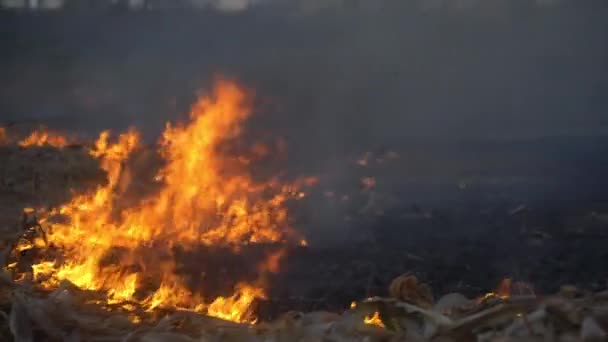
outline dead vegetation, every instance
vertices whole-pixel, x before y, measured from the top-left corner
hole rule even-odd
[[[351,308],[341,313],[319,311],[306,313],[288,312],[275,321],[244,324],[229,322],[190,311],[175,309],[159,309],[148,311],[136,303],[108,301],[103,292],[81,290],[66,280],[52,291],[41,289],[30,276],[15,280],[6,269],[0,277],[0,338],[5,341],[27,342],[32,341],[102,341],[106,342],[217,341],[481,341],[606,341],[608,328],[608,292],[588,293],[571,286],[564,286],[558,294],[543,298],[530,294],[518,294],[490,293],[477,299],[469,299],[458,293],[448,294],[433,302],[428,286],[409,274],[399,277],[390,285],[390,293],[399,297],[373,297],[352,304]]]

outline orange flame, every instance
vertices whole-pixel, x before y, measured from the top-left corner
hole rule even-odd
[[[513,282],[511,278],[504,278],[500,282],[495,291],[487,293],[477,299],[477,303],[482,303],[487,300],[494,298],[497,298],[505,300],[511,297],[513,290]]]
[[[120,190],[124,188],[125,162],[138,147],[138,134],[134,129],[119,136],[118,141],[111,144],[109,132],[102,132],[90,154],[100,160],[102,168],[107,172],[108,182],[93,193],[76,197],[71,202],[52,212],[68,218],[67,223],[49,223],[47,240],[63,252],[65,261],[34,266],[39,274],[49,274],[49,268],[53,268],[52,277],[42,284],[51,288],[64,278],[81,288],[106,292],[110,302],[134,301],[138,300],[150,310],[160,307],[180,307],[199,311],[222,318],[242,322],[254,322],[252,303],[266,295],[260,279],[253,284],[240,283],[236,286],[234,295],[207,301],[200,295],[200,289],[190,290],[187,283],[176,274],[177,265],[172,247],[193,248],[202,245],[224,245],[238,250],[238,246],[243,244],[293,241],[301,244],[306,243],[289,226],[285,201],[304,195],[297,189],[302,185],[314,183],[311,179],[284,186],[276,179],[265,182],[255,181],[239,158],[227,156],[219,152],[219,147],[239,137],[243,121],[250,116],[249,99],[244,90],[233,82],[219,79],[211,96],[202,97],[193,107],[188,125],[167,125],[160,142],[160,155],[166,160],[156,178],[163,183],[160,192],[142,199],[138,205],[125,208],[120,207]],[[269,255],[259,268],[260,273],[277,271],[283,251]]]
[[[18,145],[22,147],[39,146],[50,146],[58,148],[62,148],[68,145],[68,139],[60,134],[46,130],[45,128],[41,128],[41,129],[33,131],[29,136],[18,142]]]
[[[371,325],[376,326],[381,328],[385,328],[385,326],[380,317],[380,315],[378,311],[375,311],[373,315],[371,316],[366,316],[364,319],[364,323],[368,325]]]
[[[207,313],[209,315],[227,320],[239,322],[248,321],[255,322],[255,320],[250,320],[253,314],[251,306],[254,301],[259,298],[265,298],[265,294],[263,289],[245,284],[238,284],[235,290],[235,294],[229,298],[219,297],[212,302],[207,309]]]

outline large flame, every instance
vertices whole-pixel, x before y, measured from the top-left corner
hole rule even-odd
[[[285,203],[289,198],[303,196],[297,190],[300,184],[283,185],[276,179],[264,182],[253,180],[242,159],[219,152],[220,147],[241,135],[243,121],[251,114],[247,93],[232,81],[218,80],[212,95],[201,98],[193,107],[188,125],[167,125],[160,142],[160,154],[165,161],[156,179],[161,183],[160,191],[148,196],[136,205],[123,208],[120,200],[129,180],[125,162],[139,147],[138,133],[134,130],[120,135],[117,142],[111,143],[109,132],[103,132],[90,153],[99,160],[108,177],[107,184],[98,188],[94,193],[78,196],[45,218],[48,243],[61,252],[62,261],[51,258],[33,266],[34,274],[45,286],[54,287],[64,278],[84,289],[105,291],[110,302],[138,301],[151,310],[158,307],[175,307],[191,309],[229,320],[250,322],[255,318],[250,305],[256,300],[265,296],[262,275],[257,281],[237,283],[233,296],[204,299],[203,289],[190,289],[187,283],[175,272],[178,266],[174,253],[174,248],[190,249],[199,246],[225,246],[236,250],[243,244],[296,241],[303,243],[289,226]],[[258,268],[260,273],[277,271],[279,258],[284,254],[280,251],[269,255]],[[63,222],[52,218],[59,215],[63,216]]]

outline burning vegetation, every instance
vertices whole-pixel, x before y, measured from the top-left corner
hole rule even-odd
[[[10,134],[6,127],[0,127],[0,146],[5,145],[16,144],[21,147],[25,148],[37,146],[40,147],[47,146],[57,148],[63,148],[72,144],[77,144],[77,141],[59,132],[48,129],[47,127],[41,126],[24,137],[20,138],[17,136]]]
[[[369,315],[364,318],[364,323],[369,325],[373,325],[381,328],[385,328],[384,324],[381,319],[378,311],[376,311],[372,314],[374,315],[369,316]]]
[[[50,146],[60,148],[62,148],[68,145],[68,139],[62,135],[45,130],[36,130],[24,139],[18,142],[19,146],[23,147],[36,146]]]
[[[412,274],[405,274],[394,279],[388,289],[389,298],[372,297],[352,304],[341,314],[326,312],[299,313],[289,312],[273,322],[258,322],[255,303],[268,297],[269,276],[279,271],[289,248],[309,244],[293,227],[287,203],[305,197],[304,189],[318,181],[313,177],[287,181],[281,177],[253,177],[251,170],[256,161],[273,154],[272,146],[255,142],[248,148],[239,148],[245,123],[252,113],[250,94],[235,82],[219,79],[211,93],[202,97],[193,105],[187,123],[167,124],[154,152],[142,145],[138,130],[131,129],[115,137],[105,130],[85,152],[97,161],[105,173],[106,181],[91,191],[81,192],[56,208],[25,208],[20,231],[0,239],[5,245],[4,260],[6,267],[0,278],[0,308],[10,307],[8,332],[0,334],[16,341],[224,341],[346,341],[355,340],[378,341],[525,341],[552,340],[601,341],[606,339],[608,322],[608,293],[584,293],[573,287],[564,287],[560,293],[544,298],[537,296],[531,285],[506,279],[492,292],[470,299],[459,293],[450,293],[436,300],[429,286]],[[16,143],[24,150],[46,146],[61,149],[70,144],[70,138],[45,130],[38,130],[21,140],[11,139],[5,129],[0,129],[0,143]],[[217,280],[228,275],[206,266],[218,260],[232,267],[245,259],[250,269],[233,278],[229,287]],[[150,153],[159,158],[155,171],[141,191],[133,190],[143,181],[142,171],[149,171],[145,160]],[[361,179],[361,192],[370,194],[376,187],[376,179],[370,176]],[[361,167],[369,167],[371,153],[356,162]],[[386,158],[376,158],[376,163],[398,157],[391,151]],[[244,254],[246,249],[261,247],[254,256]],[[185,259],[199,263],[194,270]]]
[[[129,185],[134,172],[125,167],[127,159],[140,148],[138,131],[131,130],[118,136],[117,141],[111,141],[109,132],[103,132],[90,151],[90,155],[98,159],[107,176],[107,183],[92,193],[77,196],[68,203],[48,212],[38,213],[42,234],[31,239],[22,239],[15,248],[15,252],[24,253],[33,248],[43,251],[40,260],[31,266],[33,279],[47,289],[57,288],[62,281],[67,280],[81,289],[103,291],[109,304],[137,302],[148,310],[169,307],[187,309],[238,322],[250,322],[256,320],[250,307],[256,299],[265,298],[264,273],[277,271],[283,248],[268,254],[258,267],[259,279],[236,284],[233,295],[226,297],[206,298],[204,284],[198,288],[176,273],[179,266],[175,259],[175,249],[194,249],[204,246],[214,247],[223,246],[237,251],[242,245],[259,244],[301,244],[306,243],[289,225],[286,201],[303,196],[299,189],[302,183],[284,184],[277,178],[262,182],[254,180],[238,157],[222,155],[218,149],[241,134],[243,123],[251,113],[248,95],[241,87],[229,81],[219,80],[212,94],[201,98],[192,108],[189,122],[184,125],[167,125],[159,145],[159,153],[165,161],[156,178],[160,185],[159,192],[141,200],[133,207],[124,207],[120,198]],[[49,143],[61,148],[67,140],[35,132],[19,144],[25,146]],[[15,269],[21,281],[28,275]],[[10,266],[18,268],[18,260]]]

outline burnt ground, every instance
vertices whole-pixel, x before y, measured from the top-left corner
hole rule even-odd
[[[493,290],[502,278],[509,277],[531,284],[538,294],[551,293],[564,284],[573,284],[581,288],[597,290],[608,286],[608,268],[605,263],[608,258],[608,221],[603,217],[581,211],[565,212],[531,209],[528,214],[509,215],[507,208],[497,208],[487,214],[472,210],[466,214],[445,212],[442,217],[420,218],[420,220],[384,218],[369,229],[370,240],[324,248],[313,247],[294,251],[289,257],[288,266],[277,278],[274,291],[280,304],[278,310],[298,309],[302,310],[329,309],[338,310],[347,306],[353,299],[386,294],[389,282],[402,273],[411,272],[429,284],[437,295],[458,291],[471,297]],[[468,233],[463,233],[462,229],[471,229]]]
[[[364,166],[352,166],[353,158],[343,158],[350,171],[336,175],[326,172],[320,176],[320,184],[309,191],[308,196],[292,208],[294,226],[306,235],[310,243],[309,247],[292,247],[278,273],[269,277],[270,292],[268,300],[260,303],[259,311],[261,318],[270,318],[289,310],[342,310],[353,300],[375,295],[384,295],[392,278],[409,271],[430,285],[436,295],[456,291],[471,296],[492,290],[504,276],[531,284],[538,293],[550,293],[566,283],[593,290],[605,288],[608,280],[608,200],[603,195],[602,169],[604,154],[595,154],[598,166],[582,168],[573,159],[569,161],[562,153],[558,162],[546,156],[535,163],[538,170],[543,165],[554,172],[534,175],[531,168],[515,176],[506,177],[496,170],[505,170],[504,165],[492,168],[488,157],[482,153],[461,165],[433,169],[435,173],[423,171],[429,162],[419,158],[416,168],[410,167],[405,174],[401,164],[409,164],[407,151],[400,151],[401,158],[389,163],[380,157],[384,152],[372,153],[374,162]],[[4,232],[14,230],[23,207],[56,205],[70,197],[70,191],[84,191],[104,180],[96,163],[88,158],[82,148],[70,148],[59,151],[51,148],[24,149],[4,146],[0,152],[3,180],[0,196],[2,203],[2,228]],[[181,270],[193,283],[204,283],[211,292],[221,294],[238,280],[255,278],[255,260],[260,260],[273,246],[245,248],[237,255],[226,249],[204,249],[194,252],[179,252],[186,266]],[[375,177],[376,185],[370,189],[361,188],[360,180],[363,176]],[[524,165],[523,161],[511,158],[510,163]],[[470,171],[473,163],[477,171]]]

